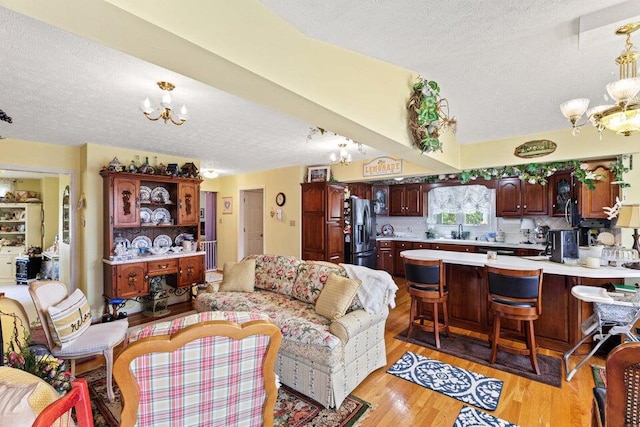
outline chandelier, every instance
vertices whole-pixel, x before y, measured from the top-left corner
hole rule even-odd
[[[203,169],[202,171],[202,175],[207,178],[216,178],[220,175],[213,169]]]
[[[175,88],[175,85],[169,82],[159,81],[157,84],[161,90],[166,91],[166,93],[162,96],[162,100],[160,104],[161,108],[154,109],[152,108],[148,97],[143,101],[141,108],[143,113],[149,120],[156,121],[162,118],[166,124],[169,121],[176,125],[181,125],[185,123],[188,118],[186,106],[182,105],[180,113],[177,117],[177,121],[174,117],[171,102],[171,97],[169,92]]]
[[[331,163],[335,165],[336,164],[349,165],[352,161],[352,157],[350,153],[346,149],[347,144],[343,142],[338,144],[339,150],[339,154],[333,153],[330,156]]]
[[[620,79],[610,83],[606,86],[609,96],[615,100],[615,104],[600,105],[587,110],[590,101],[586,98],[572,99],[560,105],[561,111],[573,126],[573,135],[579,134],[579,127],[587,123],[578,124],[585,112],[587,118],[598,130],[600,135],[605,128],[613,131],[621,135],[628,136],[635,132],[640,131],[640,101],[637,96],[640,89],[640,80],[637,76],[637,61],[640,57],[640,53],[634,49],[631,40],[631,34],[640,28],[640,22],[624,25],[616,30],[616,35],[626,35],[626,49],[614,60],[619,66]]]

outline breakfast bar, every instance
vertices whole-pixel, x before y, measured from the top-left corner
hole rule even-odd
[[[601,286],[610,283],[621,283],[634,284],[640,281],[640,271],[621,267],[612,267],[590,268],[551,262],[541,257],[519,257],[498,255],[497,259],[488,259],[486,254],[467,253],[436,250],[417,249],[402,251],[400,256],[412,259],[442,259],[445,264],[447,285],[449,290],[448,311],[451,326],[486,334],[491,331],[492,319],[488,316],[486,280],[484,273],[484,265],[508,269],[528,270],[543,269],[542,302],[542,312],[535,324],[536,338],[541,347],[562,352],[567,351],[583,337],[580,326],[593,312],[592,304],[581,301],[571,295],[571,288],[578,285],[593,286]],[[506,323],[502,325],[512,332],[514,336],[522,334],[521,325],[516,322]],[[576,354],[585,354],[590,350],[588,341]]]

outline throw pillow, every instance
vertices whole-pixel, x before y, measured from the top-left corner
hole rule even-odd
[[[246,259],[240,262],[225,262],[223,270],[223,279],[219,289],[220,291],[243,292],[254,292],[255,274],[255,268],[256,264],[255,259]]]
[[[90,327],[92,318],[90,307],[85,296],[80,289],[76,289],[71,295],[56,305],[48,307],[48,312],[50,320],[50,328],[53,340],[62,347],[79,337],[84,331]]]
[[[333,321],[340,317],[344,316],[356,293],[361,283],[361,281],[339,276],[334,273],[330,273],[324,286],[316,302],[315,310],[319,314]]]

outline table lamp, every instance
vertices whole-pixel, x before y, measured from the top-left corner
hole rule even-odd
[[[520,229],[522,233],[527,239],[526,243],[532,243],[529,238],[530,230],[534,230],[536,227],[534,220],[530,218],[522,218],[520,226]]]
[[[640,253],[640,240],[639,242],[640,235],[638,232],[638,228],[640,228],[640,204],[624,204],[620,207],[616,223],[616,228],[630,228],[634,229],[633,236],[634,242],[632,248],[636,250]],[[640,262],[635,262],[624,265],[629,268],[640,269]]]

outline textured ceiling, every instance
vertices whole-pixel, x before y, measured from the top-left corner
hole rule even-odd
[[[540,0],[533,2],[506,0],[447,1],[417,0],[390,1],[374,0],[337,0],[311,1],[261,0],[265,6],[301,30],[306,35],[419,72],[424,77],[438,81],[458,121],[458,141],[463,144],[568,128],[557,106],[564,100],[582,96],[591,98],[593,103],[602,101],[606,83],[618,77],[614,59],[624,47],[622,38],[614,35],[611,9],[602,14],[604,32],[579,45],[579,17],[614,6],[627,11],[631,2],[618,0]],[[296,165],[327,164],[329,153],[336,150],[339,141],[329,135],[306,140],[311,125],[35,20],[0,7],[0,108],[13,118],[13,125],[0,121],[0,135],[17,139],[69,145],[93,143],[183,156],[200,160],[203,168],[213,167],[224,175]],[[146,120],[139,110],[140,101],[148,96],[154,104],[162,95],[154,82],[165,79],[177,85],[172,94],[175,105],[187,104],[190,119],[183,127]],[[376,157],[384,153],[370,149],[363,155],[350,145],[353,158]]]

